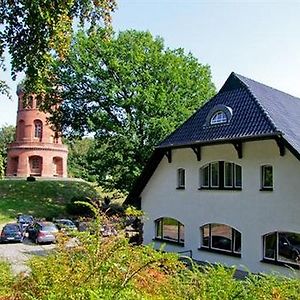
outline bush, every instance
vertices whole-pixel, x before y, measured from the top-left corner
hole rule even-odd
[[[12,287],[14,282],[14,278],[12,274],[10,266],[7,262],[1,261],[0,262],[0,283],[1,281],[0,288],[0,295],[1,299],[5,299],[6,296],[8,300],[9,299],[8,296],[10,296],[12,292]]]
[[[36,178],[33,176],[28,176],[27,179],[28,182],[32,182],[36,181]]]
[[[81,196],[74,196],[66,206],[66,210],[68,214],[72,215],[81,216],[92,216],[92,212],[89,206],[79,203],[76,202],[82,202],[91,203],[92,201],[90,198]]]

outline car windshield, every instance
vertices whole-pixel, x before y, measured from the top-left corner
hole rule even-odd
[[[54,225],[48,224],[50,225],[43,225],[42,228],[43,231],[49,231],[47,232],[57,231],[57,229],[55,225]]]
[[[4,231],[6,232],[19,231],[20,231],[19,226],[15,225],[7,225],[4,227]]]
[[[19,222],[25,223],[29,223],[33,221],[33,217],[31,216],[19,216]]]

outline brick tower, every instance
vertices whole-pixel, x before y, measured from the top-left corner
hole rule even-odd
[[[30,95],[25,103],[23,99],[24,94],[20,85],[17,90],[18,100],[18,105],[16,131],[16,140],[8,146],[8,154],[6,175],[10,176],[25,177],[29,176],[50,177],[67,177],[67,157],[68,151],[67,146],[62,144],[61,139],[57,133],[53,131],[47,123],[47,114],[39,110],[39,105],[43,100],[42,96]]]

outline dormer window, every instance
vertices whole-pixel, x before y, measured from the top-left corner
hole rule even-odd
[[[208,127],[214,125],[228,124],[232,118],[233,112],[232,108],[228,106],[220,104],[218,104],[211,109],[207,115],[206,120],[204,127]]]
[[[218,111],[211,117],[210,122],[211,126],[212,125],[224,123],[227,123],[228,121],[227,117],[224,111]]]

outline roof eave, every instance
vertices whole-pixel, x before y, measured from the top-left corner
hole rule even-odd
[[[186,148],[197,145],[203,146],[221,144],[230,143],[238,141],[244,142],[251,141],[267,139],[271,139],[275,137],[282,137],[283,133],[279,131],[276,131],[272,133],[261,134],[257,135],[253,135],[238,137],[227,138],[223,138],[212,140],[198,140],[191,142],[185,143],[181,143],[164,145],[160,145],[155,148],[157,149],[171,149],[182,148]]]

